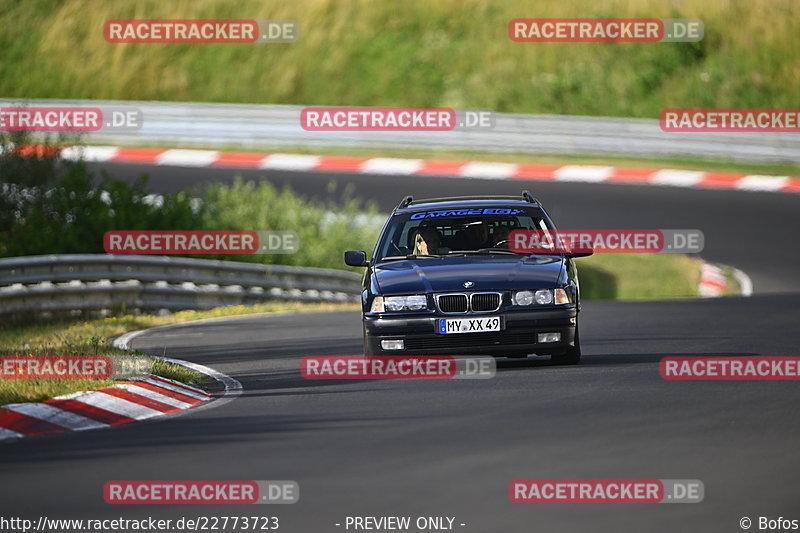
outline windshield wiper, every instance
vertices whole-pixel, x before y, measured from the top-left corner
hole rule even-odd
[[[408,260],[424,258],[435,258],[442,257],[441,255],[419,254],[410,254],[403,256],[388,256],[381,259],[381,261],[389,261]]]
[[[518,252],[515,252],[506,248],[498,248],[490,247],[488,248],[482,248],[475,251],[478,253],[492,253],[505,254],[518,255]]]
[[[518,255],[518,253],[504,248],[483,248],[476,250],[465,250],[451,251],[448,255],[469,255],[492,254],[503,254]]]

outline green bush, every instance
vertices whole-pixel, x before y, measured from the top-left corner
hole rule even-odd
[[[0,257],[72,253],[103,253],[103,234],[110,230],[274,230],[293,231],[299,235],[300,249],[294,254],[221,255],[203,255],[194,257],[303,266],[343,268],[343,250],[353,248],[372,249],[380,227],[376,208],[352,198],[349,190],[341,191],[339,203],[310,202],[287,188],[278,190],[268,182],[254,183],[237,179],[232,185],[214,184],[201,191],[161,195],[155,201],[147,191],[147,179],[143,175],[132,185],[103,175],[98,178],[80,161],[63,160],[50,143],[45,143],[47,156],[35,153],[23,156],[13,147],[29,144],[27,135],[0,136],[0,188]]]
[[[349,190],[342,191],[340,202],[327,204],[306,200],[287,187],[280,191],[268,182],[254,183],[236,179],[232,185],[215,184],[208,187],[202,195],[204,210],[203,228],[210,230],[284,230],[297,232],[299,239],[299,250],[292,254],[272,254],[203,256],[203,257],[263,263],[334,268],[345,268],[343,261],[343,251],[349,249],[363,249],[370,250],[374,247],[381,225],[376,208],[351,197]]]
[[[0,257],[65,253],[103,253],[103,234],[108,230],[193,229],[201,222],[202,210],[192,206],[192,197],[184,192],[163,196],[161,205],[153,202],[146,190],[147,179],[143,175],[132,185],[111,178],[104,173],[98,178],[88,169],[83,161],[72,161],[61,158],[53,140],[44,140],[45,153],[20,154],[15,147],[29,144],[28,135],[17,133],[0,136]]]

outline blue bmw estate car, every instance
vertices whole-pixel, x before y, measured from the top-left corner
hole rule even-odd
[[[366,355],[489,355],[501,357],[524,357],[530,355],[549,355],[555,364],[577,364],[581,355],[579,332],[580,293],[575,258],[592,253],[530,253],[513,251],[509,245],[509,234],[516,230],[556,231],[543,206],[526,191],[519,197],[502,196],[460,197],[415,200],[406,196],[387,220],[369,261],[365,251],[346,251],[346,265],[366,267],[362,292],[364,351]]]

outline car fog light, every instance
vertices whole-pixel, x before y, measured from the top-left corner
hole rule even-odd
[[[404,340],[381,340],[381,346],[383,350],[400,350],[404,349]]]
[[[561,340],[561,336],[559,332],[550,332],[546,333],[538,333],[538,343],[549,343],[558,342]]]

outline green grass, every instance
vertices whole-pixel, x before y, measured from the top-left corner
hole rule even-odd
[[[607,253],[576,259],[583,299],[657,299],[691,297],[697,296],[701,261],[693,257],[669,254],[623,254]]]
[[[676,298],[690,298],[699,296],[698,286],[703,261],[697,257],[674,254],[623,254],[609,253],[576,259],[578,266],[582,297],[589,299],[650,300]],[[740,286],[733,274],[733,267],[725,265],[718,265],[729,284],[725,296],[740,295]]]
[[[152,373],[165,378],[186,383],[198,383],[206,381],[206,377],[191,369],[178,365],[160,360],[153,360]]]
[[[112,367],[118,368],[130,358],[130,352],[113,347],[108,339],[98,333],[107,329],[108,322],[99,320],[82,324],[68,323],[60,323],[20,326],[6,326],[0,333],[0,355],[30,356],[34,357],[42,355],[106,355],[112,358]],[[114,385],[114,379],[8,379],[0,378],[0,405],[44,400],[52,397],[83,390],[90,390]],[[136,368],[153,374],[187,383],[200,383],[205,381],[205,377],[194,371],[175,364],[152,359],[137,352],[133,354],[141,357]]]
[[[17,380],[0,379],[0,406],[9,404],[44,401],[50,398],[84,390],[92,390],[113,385],[114,381],[109,379],[99,380],[82,379],[72,380],[16,379]]]
[[[503,112],[655,117],[663,107],[796,107],[800,86],[800,56],[796,39],[800,5],[796,0],[733,1],[729,0],[687,0],[675,3],[658,0],[586,0],[522,3],[512,0],[408,0],[404,2],[305,0],[238,1],[202,0],[99,2],[92,0],[28,0],[0,5],[0,95],[21,98],[95,98],[331,105],[441,106],[492,109]],[[514,43],[506,33],[509,19],[531,17],[638,17],[701,18],[705,25],[705,39],[698,43]],[[102,39],[102,26],[105,19],[237,18],[298,20],[300,40],[289,44],[111,44]]]

